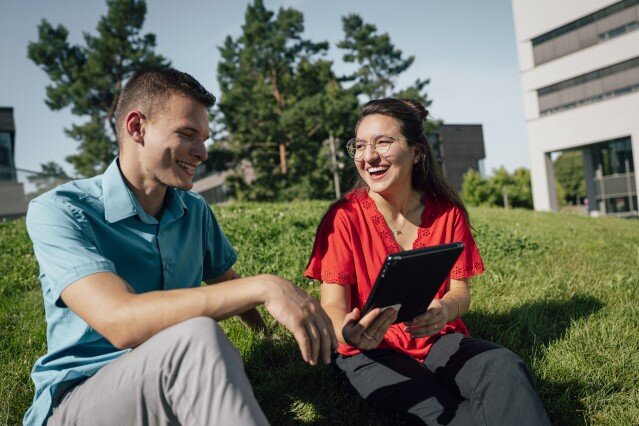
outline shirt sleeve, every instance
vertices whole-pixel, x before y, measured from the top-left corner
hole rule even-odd
[[[205,242],[204,253],[203,276],[202,280],[205,281],[214,279],[222,275],[233,266],[237,259],[237,254],[222,229],[208,204],[205,205]]]
[[[479,275],[484,272],[484,265],[471,231],[470,227],[466,218],[462,211],[455,207],[454,211],[453,234],[453,242],[462,242],[464,245],[464,249],[452,269],[450,275],[452,279],[464,279]]]
[[[325,215],[318,228],[312,252],[304,276],[330,284],[351,285],[356,283],[350,226],[348,218],[345,211],[334,205]]]
[[[40,268],[40,275],[44,297],[60,307],[66,307],[59,296],[67,286],[80,279],[92,274],[100,272],[116,272],[115,264],[101,254],[97,246],[82,226],[83,216],[81,210],[65,200],[54,198],[40,199],[35,199],[30,203],[26,218],[26,227],[33,244],[34,252]]]

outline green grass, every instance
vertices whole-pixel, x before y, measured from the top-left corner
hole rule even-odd
[[[537,378],[540,392],[553,423],[562,425],[581,424],[614,425],[639,423],[639,252],[639,222],[514,210],[472,209],[471,214],[478,244],[486,265],[486,273],[472,282],[473,304],[465,319],[474,336],[495,341],[512,349],[528,362]],[[362,402],[348,393],[346,386],[336,380],[328,367],[310,367],[303,363],[292,337],[280,328],[275,328],[275,338],[271,340],[250,333],[234,318],[221,324],[244,356],[247,371],[262,407],[273,424],[384,424]],[[46,351],[44,316],[35,262],[22,221],[0,223],[0,424],[18,424],[31,401],[33,389],[28,374],[35,359]],[[239,254],[237,269],[243,275],[270,272],[290,279],[317,297],[319,285],[301,277],[309,255],[317,223],[326,206],[327,202],[300,202],[281,204],[233,204],[213,209]]]

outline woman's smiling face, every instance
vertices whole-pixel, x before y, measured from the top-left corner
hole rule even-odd
[[[385,153],[379,154],[368,143],[362,156],[354,161],[357,169],[370,190],[381,195],[396,193],[403,191],[410,191],[412,187],[412,171],[417,152],[415,147],[409,146],[397,123],[393,118],[383,115],[373,114],[365,117],[359,124],[356,135],[357,139],[369,142],[375,135],[384,134],[396,139]]]

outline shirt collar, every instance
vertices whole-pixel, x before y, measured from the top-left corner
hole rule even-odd
[[[144,211],[137,200],[124,181],[118,163],[119,157],[116,157],[104,173],[102,178],[105,212],[105,218],[110,224],[135,215],[138,215],[143,222],[156,224],[159,222]],[[167,224],[179,219],[189,210],[175,188],[167,188],[164,211],[161,219],[162,225]]]
[[[118,161],[117,156],[102,175],[102,182],[105,211],[105,219],[110,223],[116,222],[134,215],[138,214],[136,203],[132,200],[133,196],[124,181],[119,168]]]

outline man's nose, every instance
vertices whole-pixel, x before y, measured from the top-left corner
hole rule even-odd
[[[195,147],[192,149],[191,154],[192,156],[196,157],[202,162],[206,161],[208,157],[208,151],[204,142],[200,142],[202,143],[197,143]]]

